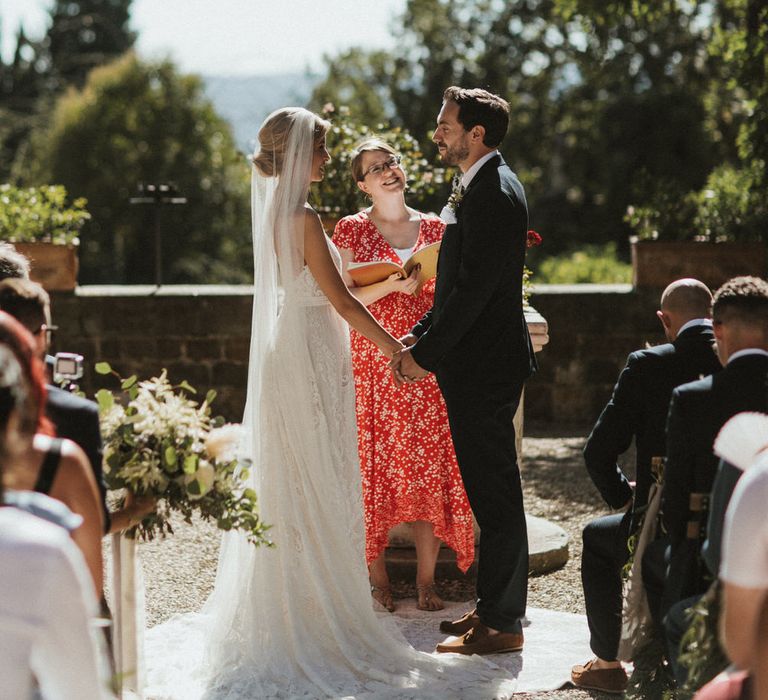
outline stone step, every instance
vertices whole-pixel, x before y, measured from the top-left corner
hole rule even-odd
[[[561,567],[568,561],[569,551],[569,536],[561,527],[543,518],[526,515],[529,545],[529,570],[532,575],[540,575]],[[412,579],[416,574],[416,557],[414,548],[404,535],[408,526],[400,525],[398,529],[398,537],[386,550],[387,568],[392,579]],[[465,575],[460,572],[455,563],[455,553],[446,546],[442,546],[439,553],[435,574],[435,578],[452,580],[466,578],[475,579],[477,562],[475,561]]]

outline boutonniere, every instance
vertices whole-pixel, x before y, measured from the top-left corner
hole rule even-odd
[[[526,247],[528,248],[537,246],[541,244],[543,239],[542,239],[541,235],[534,230],[532,229],[527,231],[527,236]]]
[[[453,189],[448,199],[447,203],[447,207],[452,210],[453,213],[456,214],[463,198],[465,193],[465,188],[461,185],[456,185]]]

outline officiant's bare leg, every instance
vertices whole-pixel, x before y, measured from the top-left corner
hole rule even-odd
[[[395,608],[388,575],[386,568],[385,555],[383,551],[382,554],[369,565],[369,577],[372,597],[386,609],[390,612],[394,612]]]
[[[433,524],[426,521],[414,521],[412,525],[413,536],[417,558],[417,573],[416,580],[418,601],[417,606],[420,610],[434,611],[443,609],[443,602],[436,592],[434,586],[434,574],[441,541],[434,534]]]

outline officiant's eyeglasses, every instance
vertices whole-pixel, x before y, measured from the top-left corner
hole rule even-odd
[[[401,160],[399,156],[392,156],[380,163],[378,163],[368,168],[363,174],[363,178],[370,174],[375,176],[379,176],[384,173],[385,169],[392,170],[399,166]]]

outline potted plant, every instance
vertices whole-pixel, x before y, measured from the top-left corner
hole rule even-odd
[[[0,240],[11,242],[18,251],[31,260],[31,277],[49,291],[72,291],[76,286],[78,266],[77,251],[79,243],[78,234],[90,216],[85,207],[86,199],[79,198],[68,204],[66,188],[59,185],[46,185],[38,187],[22,188],[3,183],[0,187]]]
[[[659,195],[647,206],[629,206],[625,219],[637,234],[630,238],[634,286],[638,288],[661,288],[678,278],[695,277],[712,288],[718,287],[730,278],[740,275],[764,276],[766,271],[765,243],[764,239],[768,218],[768,209],[758,176],[751,169],[722,166],[712,172],[702,190],[680,195],[672,191]]]

